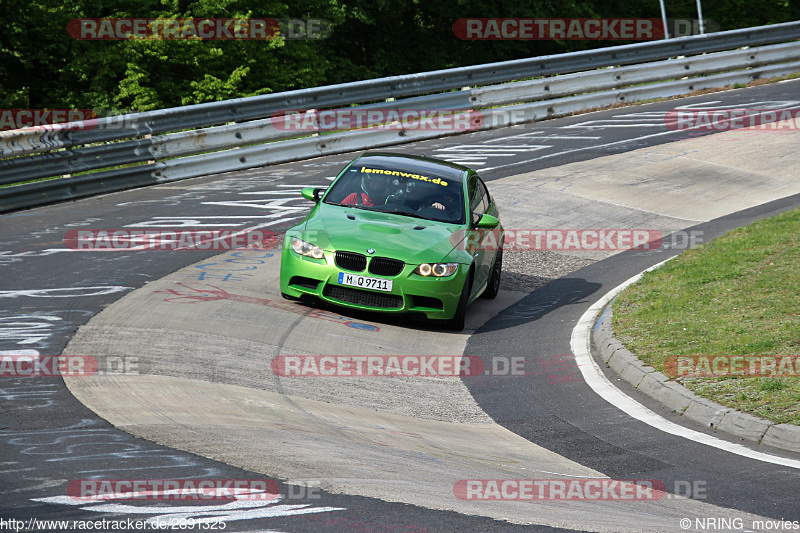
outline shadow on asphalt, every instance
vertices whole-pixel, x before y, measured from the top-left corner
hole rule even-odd
[[[514,327],[537,320],[546,315],[562,307],[582,302],[601,288],[601,283],[589,282],[585,278],[566,277],[556,279],[532,292],[513,305],[503,310],[484,324],[476,333],[488,333]]]

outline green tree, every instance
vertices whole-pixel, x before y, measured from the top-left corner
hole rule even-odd
[[[0,94],[0,108],[83,108],[138,111],[206,102],[379,77],[567,52],[621,44],[617,41],[469,41],[457,39],[452,28],[458,18],[526,17],[545,18],[637,17],[660,18],[658,0],[545,0],[534,3],[524,0],[295,0],[289,4],[278,0],[32,0],[23,5],[14,0],[0,0]],[[322,18],[334,23],[333,34],[326,40],[295,40],[282,37],[264,40],[169,40],[143,39],[90,41],[71,38],[65,29],[72,18],[191,18],[195,17]],[[800,5],[794,0],[705,0],[704,16],[718,22],[724,30],[800,19]],[[696,18],[696,0],[666,0],[668,18]]]

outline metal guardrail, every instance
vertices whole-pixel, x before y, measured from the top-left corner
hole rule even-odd
[[[328,109],[362,103],[357,109],[432,109],[465,110],[482,109],[483,122],[475,127],[483,130],[560,115],[619,102],[666,96],[800,71],[800,42],[785,42],[800,38],[800,21],[788,23],[571,53],[356,82],[99,119],[89,122],[91,129],[74,129],[82,123],[0,132],[0,174],[0,186],[58,176],[64,177],[0,188],[0,212],[157,183],[311,157],[377,147],[442,136],[443,131],[368,129],[314,136],[309,132],[286,131],[275,127],[271,116],[286,110]],[[783,43],[751,48],[754,44]]]

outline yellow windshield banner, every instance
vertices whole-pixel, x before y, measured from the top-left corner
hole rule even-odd
[[[372,173],[405,177],[441,185],[442,186],[449,186],[446,181],[439,178],[432,178],[422,175],[397,171],[380,169],[376,169],[361,167],[361,173]]]

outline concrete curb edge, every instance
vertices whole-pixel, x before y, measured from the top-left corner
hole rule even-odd
[[[614,337],[612,325],[613,300],[605,308],[596,321],[591,334],[592,343],[602,362],[615,371],[621,378],[671,410],[713,429],[725,432],[745,440],[795,452],[800,452],[800,426],[789,424],[777,424],[733,409],[700,397],[676,382],[670,381],[667,376],[642,362],[619,341]]]

